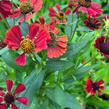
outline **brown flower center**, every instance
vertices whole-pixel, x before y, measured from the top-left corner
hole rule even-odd
[[[91,5],[91,0],[78,0],[78,4],[81,6],[86,7],[90,7]]]
[[[59,20],[63,20],[65,16],[65,14],[61,12],[58,12],[56,15],[56,16]]]
[[[16,98],[16,96],[11,92],[9,92],[5,95],[4,100],[6,104],[10,104],[14,103],[14,102]]]
[[[105,43],[101,43],[99,48],[102,53],[109,55],[109,42],[103,42]]]
[[[49,32],[51,39],[51,40],[48,44],[48,46],[54,46],[56,42],[56,35],[52,32],[51,31]]]
[[[93,82],[93,89],[98,90],[100,86],[96,81],[94,84]]]
[[[35,45],[33,41],[27,38],[27,39],[22,40],[20,44],[20,47],[24,53],[30,54],[34,52]]]
[[[33,5],[30,3],[25,1],[26,2],[22,2],[20,5],[20,10],[21,14],[24,14],[22,15],[29,13],[33,11]]]

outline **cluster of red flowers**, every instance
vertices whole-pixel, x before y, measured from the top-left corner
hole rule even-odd
[[[39,16],[39,21],[35,21],[32,25],[31,23],[28,28],[29,34],[25,36],[25,39],[23,36],[20,28],[18,24],[10,28],[6,34],[7,38],[6,36],[5,42],[8,46],[9,49],[18,49],[22,50],[22,54],[15,60],[16,63],[20,65],[25,65],[26,61],[25,56],[27,54],[31,54],[35,52],[39,52],[43,50],[47,49],[47,54],[49,58],[56,58],[63,55],[66,52],[67,48],[67,42],[68,40],[66,35],[56,37],[59,32],[59,30],[56,26],[56,22],[57,23],[63,22],[64,24],[68,24],[67,23],[66,19],[67,15],[71,13],[71,9],[69,8],[64,12],[62,12],[59,4],[54,5],[56,6],[57,12],[51,5],[49,8],[49,12],[48,17],[52,17],[50,23],[46,24],[43,16]],[[17,9],[13,10],[11,6],[16,4],[12,3],[8,0],[3,0],[1,1],[0,2],[0,15],[1,15],[0,19],[8,17],[13,18],[17,17],[21,17],[19,21],[20,23],[25,20],[26,22],[30,20],[34,15],[38,11],[42,8],[43,4],[42,0],[29,0],[31,1],[25,0],[20,0],[20,5],[13,7]],[[93,30],[96,29],[100,29],[101,23],[97,16],[103,12],[102,8],[101,10],[99,5],[95,3],[91,1],[93,0],[69,0],[78,3],[68,3],[68,6],[77,6],[73,11],[74,14],[76,12],[79,17],[79,11],[85,12],[87,15],[88,13],[87,20],[84,20],[85,25],[91,29]],[[7,104],[11,104],[12,105],[12,109],[18,109],[18,108],[15,104],[14,106],[14,101],[17,100],[22,103],[26,105],[27,105],[28,99],[29,98],[20,97],[16,97],[16,94],[20,93],[20,92],[25,90],[25,86],[19,83],[14,93],[12,92],[11,91],[13,83],[11,80],[7,80],[7,86],[8,92],[5,94],[4,92],[0,91],[0,103],[4,101],[4,104],[0,105],[0,109],[1,108],[5,109]],[[94,45],[100,53],[108,58],[109,58],[109,37],[105,38],[104,36],[100,36],[102,37],[96,39],[96,43]],[[105,82],[103,80],[94,82],[90,79],[89,78],[86,82],[86,92],[91,93],[93,96],[97,90],[101,95],[103,93],[98,89],[100,89],[104,90],[104,86],[99,86]]]

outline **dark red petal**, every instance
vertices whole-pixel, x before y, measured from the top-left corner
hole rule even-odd
[[[92,90],[91,93],[92,97],[93,96],[96,94],[96,90]]]
[[[5,92],[4,94],[0,89],[0,96],[3,96],[1,97],[5,96]]]
[[[105,90],[105,86],[100,86],[100,89]]]
[[[14,104],[12,104],[12,109],[20,109]]]
[[[49,12],[48,16],[53,17],[57,16],[56,15],[56,11],[53,9],[54,8],[50,6],[49,8]]]
[[[10,46],[12,45],[16,45],[15,47],[13,46],[12,47],[11,49],[16,48],[17,45],[17,49],[18,48],[19,48],[21,40],[22,40],[22,36],[21,31],[19,26],[13,26],[11,29],[10,28],[6,34],[7,36],[5,40],[6,41],[4,42]]]
[[[55,5],[58,11],[60,12],[61,11],[60,6],[61,5],[57,4]]]
[[[21,54],[15,61],[15,63],[17,63],[19,65],[25,65],[26,61],[25,57],[25,53]]]
[[[101,96],[103,93],[99,90],[98,91],[98,92]]]
[[[1,106],[0,104],[0,109],[6,109],[6,104],[2,104]]]
[[[29,35],[30,37],[28,38],[33,39],[34,38],[39,30],[39,26],[36,24],[30,24],[29,27]]]
[[[105,83],[103,82],[105,81],[101,80],[97,82],[101,85]]]
[[[28,101],[28,97],[17,97],[16,100],[24,104],[25,105],[27,105]]]
[[[22,92],[26,89],[25,85],[24,85],[20,83],[19,83],[16,88],[14,92],[14,94],[17,94]]]
[[[92,87],[88,87],[86,88],[85,89],[85,90],[88,94],[90,91],[91,93]]]
[[[7,88],[8,92],[12,92],[11,91],[13,85],[13,81],[11,80],[6,80]]]
[[[65,12],[65,16],[66,15],[70,14],[71,10],[69,7]]]
[[[4,99],[0,97],[0,104],[3,100]]]
[[[88,86],[92,86],[93,82],[92,81],[89,77],[86,81],[85,86],[86,84],[86,88]]]
[[[41,23],[41,24],[45,24],[45,21],[43,16],[40,16],[39,19]]]

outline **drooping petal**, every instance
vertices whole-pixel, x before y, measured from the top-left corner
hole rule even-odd
[[[0,90],[0,96],[3,96],[1,97],[5,96],[5,93]]]
[[[65,12],[65,16],[66,15],[70,14],[71,10],[69,7]]]
[[[98,91],[98,92],[101,96],[103,93],[99,90]]]
[[[91,79],[89,78],[88,78],[85,84],[87,88],[87,86],[92,86],[93,83]]]
[[[15,61],[15,63],[17,63],[19,65],[25,65],[26,61],[25,56],[26,58],[25,53],[21,54]]]
[[[100,86],[100,89],[105,90],[105,86]]]
[[[39,30],[39,26],[36,24],[30,24],[29,27],[29,35],[30,37],[28,38],[33,39],[34,38]]]
[[[49,33],[47,33],[43,28],[38,35],[36,40],[34,41],[36,45],[36,48],[42,49],[46,49],[47,47],[47,40],[50,38]]]
[[[96,94],[96,90],[92,90],[91,93],[92,97],[93,96]]]
[[[25,105],[27,105],[28,101],[28,97],[17,97],[16,100],[24,104]]]
[[[86,88],[85,89],[85,90],[88,94],[90,91],[91,93],[92,87],[88,87]]]
[[[45,21],[43,16],[40,16],[39,19],[41,23],[41,24],[45,24]]]
[[[0,97],[0,104],[3,100],[4,99]]]
[[[63,19],[63,23],[66,24],[67,24],[67,21]]]
[[[1,106],[0,104],[0,109],[6,109],[6,104],[2,104]]]
[[[18,17],[22,14],[21,13],[19,9],[15,9],[13,13],[13,10],[9,11],[11,12],[11,15],[8,17],[13,18]]]
[[[7,88],[8,92],[11,92],[13,84],[13,81],[11,80],[6,80]]]
[[[16,25],[14,26],[8,30],[8,32],[6,34],[7,38],[6,36],[5,43],[8,44],[8,48],[13,49],[19,48],[20,47],[20,43],[22,39],[22,36],[21,31],[19,26]]]
[[[56,12],[51,5],[49,8],[49,12],[48,16],[53,17],[57,16],[56,15]]]
[[[17,94],[22,92],[26,89],[25,85],[24,85],[20,83],[19,83],[16,88],[14,92],[14,94]]]
[[[60,12],[61,11],[60,6],[61,5],[57,4],[55,5],[58,11]]]
[[[12,109],[20,109],[14,104],[12,104]]]
[[[97,82],[101,85],[105,83],[103,82],[105,81],[101,80]]]

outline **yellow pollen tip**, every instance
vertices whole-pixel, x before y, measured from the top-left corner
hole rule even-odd
[[[20,7],[20,11],[23,15],[29,13],[33,11],[33,5],[29,2],[25,2],[27,1],[21,3],[19,9]]]
[[[65,16],[65,14],[61,12],[60,12],[56,14],[56,16],[59,20],[63,20]]]
[[[20,46],[21,50],[25,53],[30,54],[34,52],[35,45],[33,41],[27,38],[23,40],[22,40],[20,44]]]

